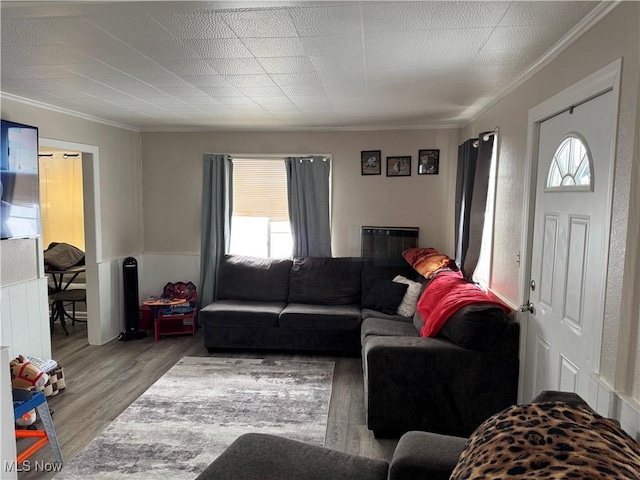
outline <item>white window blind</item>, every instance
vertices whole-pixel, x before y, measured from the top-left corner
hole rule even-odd
[[[233,216],[260,217],[267,218],[272,222],[289,221],[287,193],[287,183],[284,159],[265,160],[261,159],[233,159]]]

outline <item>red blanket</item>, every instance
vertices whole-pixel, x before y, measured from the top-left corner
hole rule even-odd
[[[472,304],[479,303],[493,305],[500,307],[508,314],[512,312],[510,308],[496,299],[491,297],[477,286],[464,280],[460,272],[441,272],[431,280],[423,292],[417,304],[417,309],[425,322],[420,335],[426,337],[435,337],[447,320],[461,308]]]

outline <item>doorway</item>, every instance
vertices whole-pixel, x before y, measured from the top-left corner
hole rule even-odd
[[[542,390],[559,390],[576,392],[595,408],[597,403],[592,386],[593,375],[598,373],[601,349],[612,203],[613,179],[620,62],[616,61],[531,110],[529,117],[529,134],[531,153],[529,169],[529,192],[526,199],[528,216],[524,250],[528,254],[521,285],[521,301],[526,313],[522,316],[524,347],[521,356],[521,401],[527,402]]]
[[[87,337],[90,345],[99,345],[103,343],[102,334],[103,324],[109,320],[102,318],[100,307],[103,295],[100,288],[98,267],[102,260],[102,244],[100,205],[99,158],[99,149],[95,146],[44,138],[39,138],[39,146],[42,151],[48,150],[79,153],[81,157],[82,171],[82,197],[84,220],[84,225],[86,280],[87,297],[86,301],[87,319]],[[43,250],[47,245],[41,245]]]
[[[71,245],[84,253],[85,247],[84,203],[83,196],[82,161],[81,153],[64,150],[50,149],[40,149],[39,154],[40,214],[42,244],[46,251],[59,243]],[[65,305],[65,312],[72,312],[70,331],[75,337],[87,339],[87,312],[85,299],[86,295],[86,276],[84,270],[76,275],[68,275],[63,284],[65,290],[74,291],[69,298],[79,299],[71,304],[72,309],[66,309],[69,305]],[[55,290],[57,282],[49,278],[49,293]],[[54,339],[58,339],[55,335],[60,333],[60,324],[54,330]],[[52,342],[52,352],[57,353],[53,347],[59,342]],[[79,261],[84,266],[84,257]],[[45,262],[47,257],[45,252]]]

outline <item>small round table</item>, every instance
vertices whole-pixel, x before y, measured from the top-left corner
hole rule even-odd
[[[154,342],[158,342],[160,334],[160,329],[158,323],[158,319],[160,311],[163,308],[169,307],[187,302],[187,300],[178,298],[174,299],[166,298],[154,298],[152,299],[148,299],[142,302],[143,304],[147,306],[151,309],[153,318],[154,326]]]

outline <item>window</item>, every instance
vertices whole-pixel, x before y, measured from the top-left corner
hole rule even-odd
[[[231,229],[230,253],[260,257],[289,258],[292,253],[292,238],[289,220],[286,170],[283,158],[265,159],[233,158],[233,207]]]
[[[552,159],[547,177],[547,181],[545,190],[572,191],[580,190],[585,191],[592,191],[591,170],[591,166],[592,160],[585,140],[575,134],[571,134],[563,139],[557,149]]]
[[[488,290],[490,283],[493,243],[493,237],[495,210],[495,196],[497,176],[497,148],[498,142],[497,133],[495,133],[490,166],[486,205],[480,252],[477,265],[472,277],[474,281],[480,285],[483,289]]]

